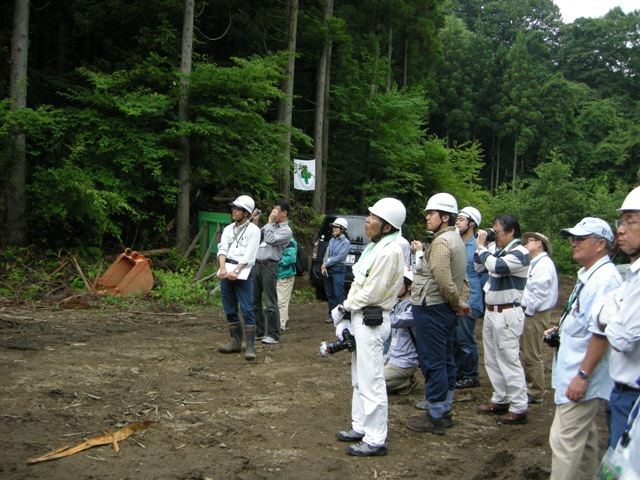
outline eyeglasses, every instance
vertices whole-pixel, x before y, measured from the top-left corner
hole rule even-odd
[[[570,242],[573,243],[580,243],[590,238],[594,238],[593,235],[589,235],[585,236],[579,236],[581,237],[575,236],[571,236],[570,238]]]
[[[616,228],[624,227],[626,229],[633,225],[638,224],[640,223],[639,221],[630,221],[632,220],[625,221],[621,220],[617,220],[616,223]]]

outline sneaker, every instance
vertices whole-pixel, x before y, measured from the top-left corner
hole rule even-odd
[[[456,382],[455,387],[457,389],[475,388],[480,387],[480,383],[478,378],[476,378],[466,377],[461,379]]]
[[[531,404],[539,404],[537,405],[543,404],[543,398],[539,397],[534,397],[530,395],[528,395],[528,403]]]
[[[425,399],[419,401],[414,404],[415,408],[422,410],[429,410],[429,401]]]
[[[265,335],[255,336],[255,341],[262,341],[265,337]]]
[[[364,442],[360,442],[349,446],[346,450],[347,455],[366,457],[369,456],[383,456],[388,453],[388,449],[386,444],[382,446],[378,447],[373,447]]]
[[[333,323],[333,319],[330,317],[325,319],[325,323],[329,324],[330,323],[332,324]]]
[[[528,422],[527,415],[526,411],[522,413],[517,413],[509,412],[504,415],[499,416],[497,420],[497,424],[506,424],[510,425],[521,424],[525,424]]]
[[[413,431],[420,432],[430,433],[438,435],[444,435],[445,429],[443,418],[434,418],[427,412],[422,415],[419,419],[415,420],[411,420],[406,423],[407,428]]]
[[[364,433],[359,433],[352,429],[348,430],[336,432],[336,436],[338,440],[346,442],[356,442],[361,440],[365,437]]]
[[[278,344],[281,342],[278,340],[273,338],[273,337],[268,336],[266,337],[265,337],[261,340],[263,344]]]

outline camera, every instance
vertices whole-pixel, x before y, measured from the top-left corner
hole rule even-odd
[[[488,228],[483,230],[487,233],[486,244],[491,243],[496,241],[496,237],[495,232],[493,228]]]
[[[543,342],[554,348],[559,348],[560,344],[560,335],[557,331],[553,331],[543,336]]]
[[[348,329],[343,329],[343,340],[327,341],[321,343],[319,349],[321,355],[326,357],[335,353],[343,350],[348,349],[349,352],[353,352],[355,350],[356,346],[355,338],[351,334]]]

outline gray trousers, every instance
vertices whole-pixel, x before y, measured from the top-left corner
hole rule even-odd
[[[280,318],[277,293],[277,284],[278,262],[260,263],[256,263],[253,270],[254,278],[254,312],[256,323],[256,336],[259,337],[266,335],[277,340],[280,340]],[[264,299],[264,311],[263,308],[263,297]]]

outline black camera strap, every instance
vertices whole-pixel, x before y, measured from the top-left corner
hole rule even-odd
[[[586,284],[578,279],[578,280],[570,297],[568,303],[558,324],[558,332],[563,322],[571,310],[573,305],[577,300],[578,304],[578,310],[580,304],[579,299],[579,295],[582,289]],[[605,265],[613,262],[609,261],[603,263],[597,267],[594,271],[590,273],[586,281],[587,282],[597,271],[599,269]]]

